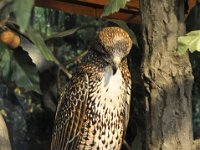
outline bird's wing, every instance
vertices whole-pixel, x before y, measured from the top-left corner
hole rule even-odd
[[[125,60],[121,63],[123,64],[122,74],[125,81],[126,87],[126,91],[124,92],[127,92],[123,95],[125,95],[125,109],[123,122],[124,126],[123,140],[124,138],[125,140],[126,132],[129,120],[130,108],[131,91],[131,78],[127,63],[127,60]]]
[[[132,85],[127,85],[127,91],[125,92],[127,92],[126,96],[127,94],[126,99],[125,109],[124,118],[124,129],[123,138],[125,139],[127,127],[128,127],[129,118],[130,112],[130,97],[131,99],[130,92],[131,92],[129,86],[130,86]]]
[[[78,73],[73,77],[71,81],[65,89],[65,90],[61,96],[59,105],[58,106],[57,110],[54,124],[54,128],[52,136],[51,150],[72,150],[76,148],[78,140],[79,140],[80,136],[80,132],[83,122],[85,114],[87,100],[88,98],[88,87],[89,83],[87,74],[85,73]]]

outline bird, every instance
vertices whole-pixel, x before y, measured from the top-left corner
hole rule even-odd
[[[83,59],[81,64],[77,68],[71,79],[64,89],[60,97],[57,108],[52,135],[51,150],[120,150],[125,136],[129,118],[131,87],[131,77],[128,66],[127,57],[132,47],[132,41],[128,33],[123,29],[119,27],[103,27],[99,32],[93,45],[90,49],[88,53]]]

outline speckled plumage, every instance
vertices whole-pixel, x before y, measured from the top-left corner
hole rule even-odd
[[[130,78],[130,74],[128,69],[126,56],[128,55],[132,45],[132,41],[126,32],[120,28],[116,27],[108,27],[101,30],[94,48],[90,50],[86,57],[84,58],[82,63],[78,68],[76,72],[62,94],[60,100],[57,110],[52,138],[51,150],[112,150],[118,150],[121,148],[123,137],[126,131],[129,117],[130,97],[131,82]]]

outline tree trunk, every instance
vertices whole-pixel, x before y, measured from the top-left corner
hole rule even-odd
[[[0,115],[0,150],[11,150],[11,146],[9,138],[8,133],[7,127],[3,118],[1,114]]]
[[[188,54],[179,56],[177,53],[177,37],[185,33],[184,16],[184,0],[140,0],[141,10],[143,25],[144,46],[143,69],[143,77],[145,88],[147,93],[145,98],[146,104],[146,133],[145,137],[146,141],[146,145],[145,149],[154,150],[191,150],[193,141],[192,126],[191,101],[191,93],[193,82],[193,78],[191,66],[189,61]]]

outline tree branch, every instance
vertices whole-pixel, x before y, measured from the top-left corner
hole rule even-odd
[[[82,58],[83,57],[88,53],[88,50],[83,51],[80,55],[79,53],[79,55],[72,58],[68,61],[65,63],[67,65],[76,61],[80,61]]]
[[[72,76],[72,74],[61,64],[58,65],[59,69],[59,70],[63,71],[64,74],[70,79]]]

